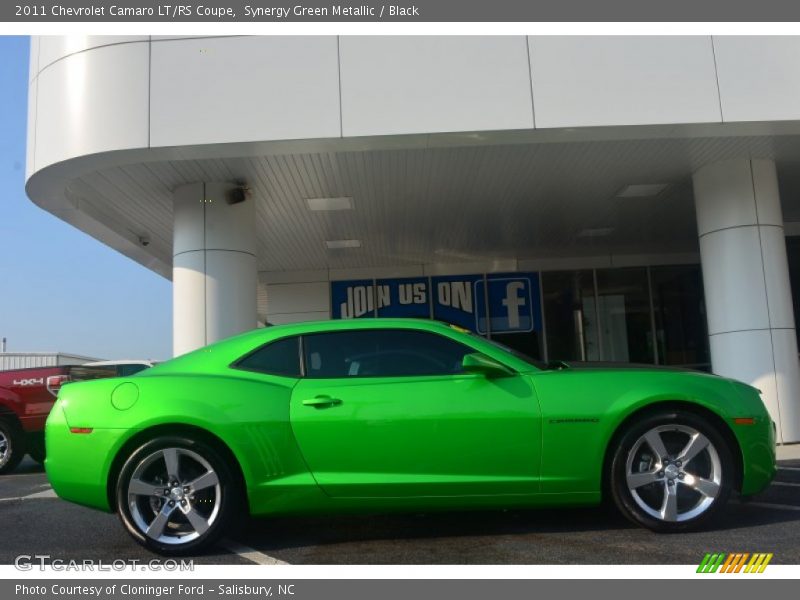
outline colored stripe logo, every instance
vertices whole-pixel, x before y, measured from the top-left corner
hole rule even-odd
[[[733,553],[729,554],[721,553],[707,553],[697,568],[697,573],[748,573],[752,574],[759,573],[763,573],[769,563],[773,557],[773,553]]]

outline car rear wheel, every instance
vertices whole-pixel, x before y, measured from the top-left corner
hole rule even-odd
[[[660,412],[646,416],[633,424],[622,436],[616,447],[611,466],[611,490],[615,504],[628,519],[651,530],[662,532],[692,531],[706,524],[729,499],[735,470],[730,447],[714,423],[695,413],[677,410]]]
[[[131,454],[122,468],[116,487],[116,501],[119,516],[125,528],[135,540],[146,547],[165,555],[183,555],[196,553],[214,543],[239,515],[241,510],[240,493],[231,469],[213,446],[205,442],[181,437],[162,437],[147,442]]]
[[[17,424],[6,419],[0,418],[0,475],[8,473],[15,469],[25,455],[25,447],[23,434]]]
[[[44,439],[43,435],[39,434],[40,435],[29,436],[28,441],[28,448],[27,446],[28,455],[35,461],[40,464],[44,464],[46,456]]]

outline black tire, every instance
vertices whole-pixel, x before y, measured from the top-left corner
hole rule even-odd
[[[24,434],[18,424],[6,418],[0,418],[0,455],[0,475],[9,473],[15,469],[23,458],[26,452],[25,438]]]
[[[39,434],[28,438],[27,445],[28,443],[27,451],[29,456],[36,462],[43,465],[46,457],[44,438],[42,434]]]
[[[679,532],[697,530],[707,525],[727,502],[730,497],[735,476],[735,463],[732,456],[732,450],[716,423],[696,413],[678,409],[650,413],[628,426],[616,443],[609,473],[609,486],[614,503],[623,515],[636,524],[657,532]],[[679,455],[693,435],[692,431],[704,436],[709,444],[685,464]],[[642,441],[646,434],[655,442],[661,441],[666,456],[659,460],[658,454],[647,440]],[[658,437],[657,441],[653,436],[653,431]]]
[[[116,506],[119,517],[126,530],[138,543],[162,555],[181,556],[197,554],[214,544],[223,533],[229,532],[239,522],[245,510],[242,491],[232,468],[214,446],[204,441],[180,436],[164,436],[148,441],[130,454],[122,468],[115,487]],[[184,486],[204,473],[208,475],[208,466],[217,476],[217,485],[201,489],[190,496]],[[172,486],[168,480],[166,455],[171,454],[174,449],[179,456],[180,485]],[[159,488],[158,495],[129,495],[129,485],[133,477]],[[160,536],[148,535],[146,527],[154,524],[159,511],[172,511]],[[201,532],[192,525],[187,511],[192,511],[206,522],[207,529]],[[178,492],[176,496],[163,493],[174,487],[182,489],[187,497]]]

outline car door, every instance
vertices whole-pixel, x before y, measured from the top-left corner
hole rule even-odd
[[[441,334],[411,329],[359,329],[302,336],[305,375],[292,391],[290,413],[293,430],[301,450],[318,484],[333,497],[388,497],[526,494],[538,492],[541,427],[538,402],[528,377],[517,374],[493,378],[461,371],[462,357],[476,350]]]

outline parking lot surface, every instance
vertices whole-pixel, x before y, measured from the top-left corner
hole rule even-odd
[[[800,564],[800,459],[781,461],[777,478],[770,488],[748,502],[731,501],[711,530],[686,534],[660,535],[633,526],[608,508],[442,513],[267,519],[251,520],[242,532],[224,539],[216,550],[194,558],[197,564],[454,564],[697,564],[706,552],[772,552],[774,564]],[[27,459],[15,473],[0,477],[0,564],[12,564],[18,555],[42,554],[65,561],[90,559],[108,561],[119,559],[145,561],[158,557],[132,542],[115,516],[68,503],[55,497],[40,466]]]

